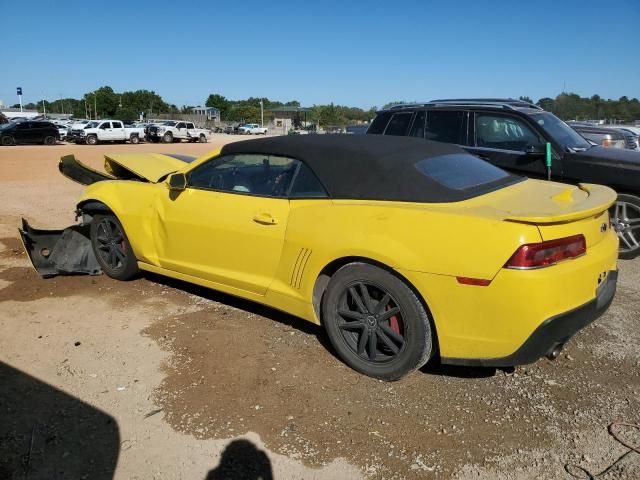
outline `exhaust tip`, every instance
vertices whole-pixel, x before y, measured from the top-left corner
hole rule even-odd
[[[565,344],[559,344],[555,346],[552,349],[546,356],[549,360],[555,360],[560,354],[564,345]]]

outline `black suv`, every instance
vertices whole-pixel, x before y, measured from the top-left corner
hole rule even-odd
[[[454,99],[450,100],[434,100],[426,103],[397,105],[379,112],[367,131],[368,134],[411,136],[458,145],[475,155],[504,169],[533,178],[547,179],[549,174],[552,180],[575,184],[582,182],[606,185],[618,191],[618,201],[611,211],[612,223],[620,238],[620,258],[632,258],[640,254],[640,152],[593,145],[553,114],[527,102],[510,99]],[[546,164],[546,143],[552,144],[552,167],[548,173]]]
[[[0,125],[0,144],[6,146],[27,143],[36,143],[48,145],[54,145],[59,138],[59,131],[53,123],[44,121],[23,121],[21,122],[12,122]]]

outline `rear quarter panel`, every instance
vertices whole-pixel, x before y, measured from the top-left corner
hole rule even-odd
[[[444,275],[492,279],[521,244],[540,241],[540,234],[535,226],[507,222],[449,212],[430,211],[426,208],[389,202],[332,201],[328,200],[293,200],[291,207],[285,242],[278,271],[270,290],[311,304],[315,282],[322,270],[335,260],[347,257],[365,257],[394,269]],[[428,292],[421,292],[429,304]]]

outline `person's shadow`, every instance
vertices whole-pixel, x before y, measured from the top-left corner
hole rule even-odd
[[[205,480],[273,480],[272,470],[270,461],[266,454],[262,451],[257,449],[253,443],[244,439],[239,440],[235,440],[228,444],[222,454],[219,465],[214,469],[210,470]]]

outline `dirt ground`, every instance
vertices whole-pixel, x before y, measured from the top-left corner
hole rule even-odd
[[[30,267],[16,235],[21,216],[40,228],[62,228],[74,222],[73,207],[82,187],[62,177],[57,170],[58,157],[70,153],[99,169],[104,152],[135,151],[169,152],[198,155],[234,138],[218,135],[208,144],[1,147],[0,159],[0,478],[249,479],[418,479],[443,478],[536,479],[589,478],[603,471],[628,451],[609,434],[607,426],[616,421],[640,423],[640,260],[620,262],[619,290],[609,313],[576,336],[557,359],[511,370],[457,368],[431,365],[396,383],[383,383],[353,372],[336,358],[322,330],[295,318],[229,296],[152,275],[123,283],[104,277],[77,276],[41,280]],[[640,479],[640,454],[629,453],[598,479]],[[640,445],[640,430],[619,425],[614,430],[626,444]]]

